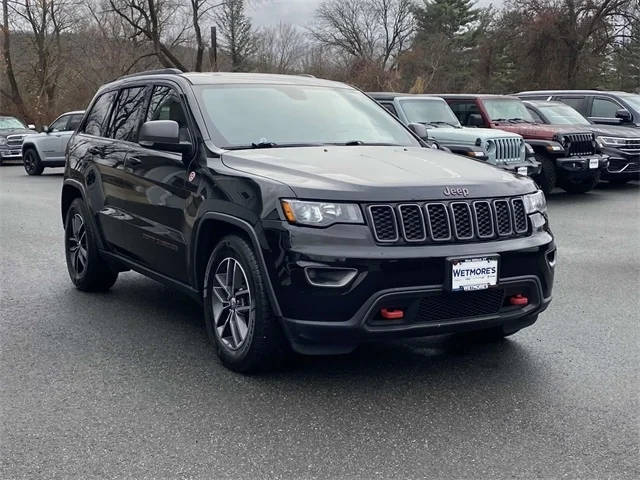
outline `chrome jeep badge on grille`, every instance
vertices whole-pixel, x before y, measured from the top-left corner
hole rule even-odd
[[[466,197],[469,195],[469,191],[467,188],[461,187],[445,187],[443,194],[446,196],[462,196]]]

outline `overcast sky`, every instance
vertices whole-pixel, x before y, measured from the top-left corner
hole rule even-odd
[[[259,27],[278,24],[280,22],[294,24],[300,26],[306,26],[311,22],[314,10],[320,4],[322,0],[248,0],[247,4],[249,13],[255,25]],[[502,0],[481,0],[477,3],[482,7],[491,4],[498,5],[502,3]]]

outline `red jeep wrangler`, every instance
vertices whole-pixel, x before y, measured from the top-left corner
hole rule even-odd
[[[606,169],[608,158],[599,153],[600,147],[593,133],[587,130],[582,130],[577,126],[537,124],[521,100],[513,96],[491,95],[444,94],[436,96],[444,98],[459,119],[463,126],[472,127],[495,128],[520,134],[534,148],[536,156],[542,167],[540,174],[534,177],[545,193],[549,193],[556,185],[571,193],[584,193],[595,187],[600,179],[600,173]]]

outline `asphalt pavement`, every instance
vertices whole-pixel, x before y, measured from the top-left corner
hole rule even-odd
[[[613,479],[640,478],[639,454],[640,185],[602,186],[589,194],[573,196],[560,192],[549,197],[549,211],[559,251],[553,302],[536,324],[499,344],[467,345],[447,336],[366,346],[347,356],[299,358],[289,369],[262,376],[242,376],[222,368],[208,343],[199,307],[183,295],[135,273],[122,273],[114,288],[106,294],[85,294],[74,289],[66,273],[59,202],[62,179],[61,169],[46,170],[42,177],[28,177],[19,165],[0,167],[0,478],[168,478],[262,479],[389,478],[550,478]]]

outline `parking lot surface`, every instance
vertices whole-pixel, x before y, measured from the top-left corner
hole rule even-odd
[[[537,324],[498,344],[467,344],[448,336],[365,346],[346,356],[297,358],[293,366],[273,374],[251,377],[232,373],[221,366],[208,343],[198,305],[177,292],[134,273],[122,273],[114,288],[106,294],[85,294],[74,289],[66,273],[59,203],[62,169],[45,170],[43,177],[28,177],[20,166],[0,167],[0,478],[449,478],[640,478],[639,450],[640,210],[640,184],[605,185],[586,195],[555,194],[549,197],[550,216],[559,251],[554,300]]]

